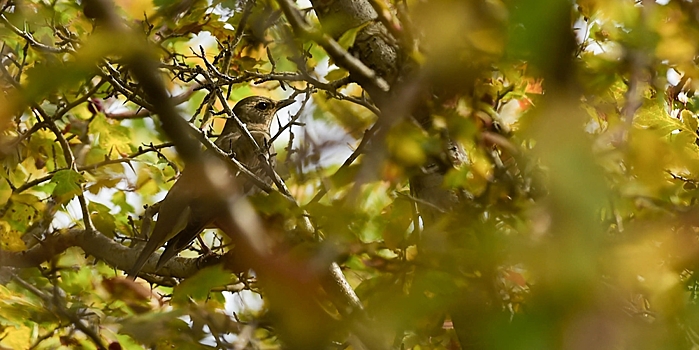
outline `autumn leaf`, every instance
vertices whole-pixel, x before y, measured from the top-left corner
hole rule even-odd
[[[59,203],[66,203],[82,192],[81,184],[84,180],[83,176],[74,170],[60,170],[53,175],[51,181],[55,186],[52,195]]]

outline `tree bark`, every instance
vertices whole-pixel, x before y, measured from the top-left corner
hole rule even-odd
[[[382,22],[377,19],[378,15],[368,0],[311,0],[317,15],[325,32],[337,39],[348,30],[365,25],[358,33],[354,45],[348,51],[386,80],[391,86],[390,91],[385,92],[363,86],[382,113],[384,133],[396,122],[405,118],[412,118],[430,132],[432,122],[430,110],[426,103],[430,96],[429,69],[416,70],[416,66],[406,59],[407,55],[401,51],[398,40],[392,36]],[[464,204],[469,198],[457,189],[448,189],[443,186],[445,174],[451,169],[461,166],[467,158],[462,147],[449,139],[447,134],[435,135],[442,138],[444,146],[442,154],[430,155],[417,173],[410,178],[411,193],[418,199],[417,205],[426,231],[439,237],[421,237],[420,253],[426,256],[430,254],[433,239],[444,242],[443,221],[446,214]],[[463,348],[473,349],[482,345],[481,333],[482,325],[474,327],[478,321],[488,317],[492,310],[492,303],[485,297],[467,302],[458,301],[451,311],[453,319],[458,320],[457,336]],[[468,299],[468,295],[487,295],[490,289],[478,286],[464,291],[464,298]],[[470,322],[462,322],[465,318]]]
[[[431,125],[431,117],[428,110],[414,101],[404,100],[421,96],[428,87],[420,87],[421,91],[406,92],[411,86],[424,84],[424,76],[412,69],[413,65],[405,59],[406,55],[399,46],[397,41],[377,18],[377,13],[367,0],[311,0],[323,28],[331,36],[338,38],[348,30],[365,25],[358,33],[354,45],[348,51],[391,84],[391,89],[388,93],[366,89],[384,115],[393,122],[404,117],[412,117],[423,125]],[[460,198],[458,191],[444,189],[442,185],[446,172],[453,167],[461,165],[465,157],[464,150],[447,139],[444,155],[430,157],[422,167],[422,173],[411,178],[411,187],[415,196],[424,202],[418,203],[425,225],[433,224],[442,214],[442,209],[452,208],[459,204]],[[396,115],[396,107],[401,101],[413,105],[413,110],[403,110],[408,115]]]

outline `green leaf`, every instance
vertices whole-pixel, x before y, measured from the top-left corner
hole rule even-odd
[[[292,208],[288,200],[285,199],[280,193],[275,191],[269,194],[261,195],[256,195],[249,197],[250,202],[262,213],[269,215],[280,214],[288,215],[290,209]]]
[[[110,212],[110,208],[102,204],[94,202],[90,202],[88,205],[88,209],[93,223],[96,229],[101,233],[109,237],[113,237],[114,233],[116,229],[116,220]]]
[[[65,292],[73,294],[86,293],[94,290],[94,280],[93,269],[86,266],[83,266],[78,270],[65,269],[61,274],[60,285]]]
[[[328,57],[328,55],[326,51],[322,49],[323,48],[318,45],[312,44],[308,50],[311,57],[308,58],[308,62],[309,68],[313,68],[317,66],[318,63],[323,61],[324,59]],[[330,61],[332,62],[332,58]]]
[[[126,335],[118,334],[114,334],[115,338],[116,338],[121,349],[130,350],[139,350],[143,348],[140,344],[139,344],[132,338]]]
[[[181,343],[178,345],[190,345],[188,348],[198,348],[191,345],[197,339],[192,339],[190,329],[188,324],[180,318],[184,315],[182,310],[176,309],[170,312],[160,313],[149,312],[136,317],[129,318],[121,321],[121,333],[129,335],[134,339],[145,344],[155,344],[163,342],[170,342],[169,347],[175,348],[174,344]],[[167,347],[156,347],[159,348],[169,348]]]
[[[9,210],[9,216],[5,217],[15,231],[24,232],[31,225],[38,216],[44,209],[45,205],[39,198],[34,195],[26,193],[21,194],[16,194],[11,196],[12,205]]]
[[[648,102],[644,103],[644,107],[640,109],[637,115],[634,119],[634,125],[641,128],[654,130],[666,136],[676,130],[683,130],[686,126],[679,120],[670,116],[662,106],[656,103],[651,103]]]
[[[112,198],[112,203],[116,205],[121,209],[121,213],[134,213],[135,209],[132,205],[127,202],[126,197],[124,192],[120,191],[116,192]]]
[[[47,60],[44,64],[38,64],[27,70],[27,83],[25,92],[27,97],[32,100],[41,100],[49,97],[48,95],[54,94],[67,86],[73,87],[88,77],[96,68],[92,65],[87,65],[86,62],[59,62],[51,60]]]
[[[404,165],[420,165],[426,160],[425,147],[428,141],[427,136],[418,126],[408,122],[403,122],[394,126],[387,135],[386,142],[392,156]]]
[[[348,101],[343,101],[327,97],[322,94],[315,94],[312,100],[316,103],[316,107],[313,112],[313,118],[337,124],[342,127],[350,134],[357,139],[361,138],[366,130],[376,121],[376,115],[363,107]],[[347,87],[352,88],[354,84]]]
[[[699,127],[699,121],[697,120],[697,116],[688,110],[687,111],[686,109],[681,111],[680,117],[683,123],[690,132],[696,132],[698,127]]]
[[[160,7],[166,7],[171,6],[180,2],[173,0],[154,0],[153,3],[155,6]]]
[[[120,155],[123,155],[134,151],[132,143],[134,142],[130,129],[114,123],[106,118],[103,113],[98,113],[90,124],[89,131],[92,134],[96,134],[97,146],[103,150],[105,150],[110,159],[113,159]],[[104,154],[97,153],[100,157]]]
[[[348,72],[345,69],[339,68],[331,70],[331,71],[326,74],[325,79],[329,81],[331,81],[338,80],[347,76],[348,76]]]
[[[1,250],[15,252],[21,251],[26,249],[25,243],[21,238],[22,235],[20,231],[13,230],[11,226],[8,222],[4,221],[0,221],[0,246]]]
[[[2,324],[8,324],[18,325],[23,324],[29,319],[37,321],[50,319],[54,319],[50,312],[32,298],[28,298],[24,295],[10,289],[6,286],[0,284],[0,320],[2,320]],[[40,317],[33,318],[33,317],[38,316]]]
[[[34,158],[34,162],[37,168],[41,168],[46,167],[49,171],[56,170],[55,166],[62,167],[66,167],[65,159],[60,151],[60,147],[56,141],[54,134],[47,130],[39,130],[33,134],[27,148],[28,152],[27,157]]]
[[[234,101],[238,101],[242,99],[251,95],[252,91],[249,85],[241,85],[237,87],[230,90],[230,100]]]
[[[222,265],[214,265],[203,269],[193,276],[187,279],[182,283],[176,286],[173,291],[172,303],[178,305],[186,305],[190,298],[194,300],[206,300],[211,289],[215,287],[225,286],[233,281],[232,277],[230,272],[223,269]]]
[[[408,229],[412,220],[413,203],[407,199],[398,197],[394,200],[392,204],[385,208],[382,214],[383,219],[386,221],[386,226],[383,232],[383,239],[387,247],[391,249],[399,248],[403,242],[407,234]]]
[[[329,177],[333,185],[338,188],[342,187],[354,182],[362,166],[358,164],[355,164],[339,169],[333,174]]]
[[[84,163],[87,165],[92,165],[104,161],[109,158],[107,150],[100,147],[91,147],[85,156]]]
[[[102,175],[96,179],[89,182],[93,182],[86,188],[90,193],[97,195],[102,188],[114,188],[118,183],[122,181],[122,179],[117,177],[108,177],[108,175]],[[100,170],[105,170],[104,168]]]
[[[52,183],[56,184],[52,194],[55,199],[60,203],[66,203],[74,197],[82,192],[81,186],[80,185],[84,180],[83,176],[74,170],[61,170],[55,173],[51,181]]]
[[[350,48],[354,44],[357,35],[360,30],[367,26],[371,22],[366,22],[361,25],[354,28],[350,29],[343,33],[341,37],[338,40],[338,44],[346,50]]]
[[[12,195],[12,190],[9,185],[10,184],[6,181],[0,181],[0,205],[4,205],[9,200]]]

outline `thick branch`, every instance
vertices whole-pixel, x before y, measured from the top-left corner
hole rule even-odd
[[[366,65],[361,61],[353,56],[339,45],[335,40],[324,34],[312,28],[307,22],[294,3],[290,0],[277,0],[289,22],[297,34],[308,37],[320,45],[332,57],[336,64],[348,70],[351,76],[367,88],[374,87],[381,91],[386,92],[390,90],[388,83],[373,70]]]
[[[130,268],[140,252],[140,249],[131,249],[119,243],[95,230],[91,234],[83,229],[71,229],[66,232],[58,233],[50,236],[39,244],[27,250],[20,252],[11,252],[0,249],[0,265],[21,268],[37,267],[41,264],[50,260],[67,249],[73,247],[79,247],[86,253],[119,269],[125,269]],[[173,277],[184,278],[194,275],[199,269],[197,265],[198,259],[184,258],[178,257],[168,262],[164,267]],[[153,272],[159,255],[155,253],[152,264],[147,264],[143,272]]]

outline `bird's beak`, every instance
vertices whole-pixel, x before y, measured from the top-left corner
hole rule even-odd
[[[296,101],[293,99],[284,99],[286,100],[281,100],[276,102],[276,110],[279,110],[294,103]]]

